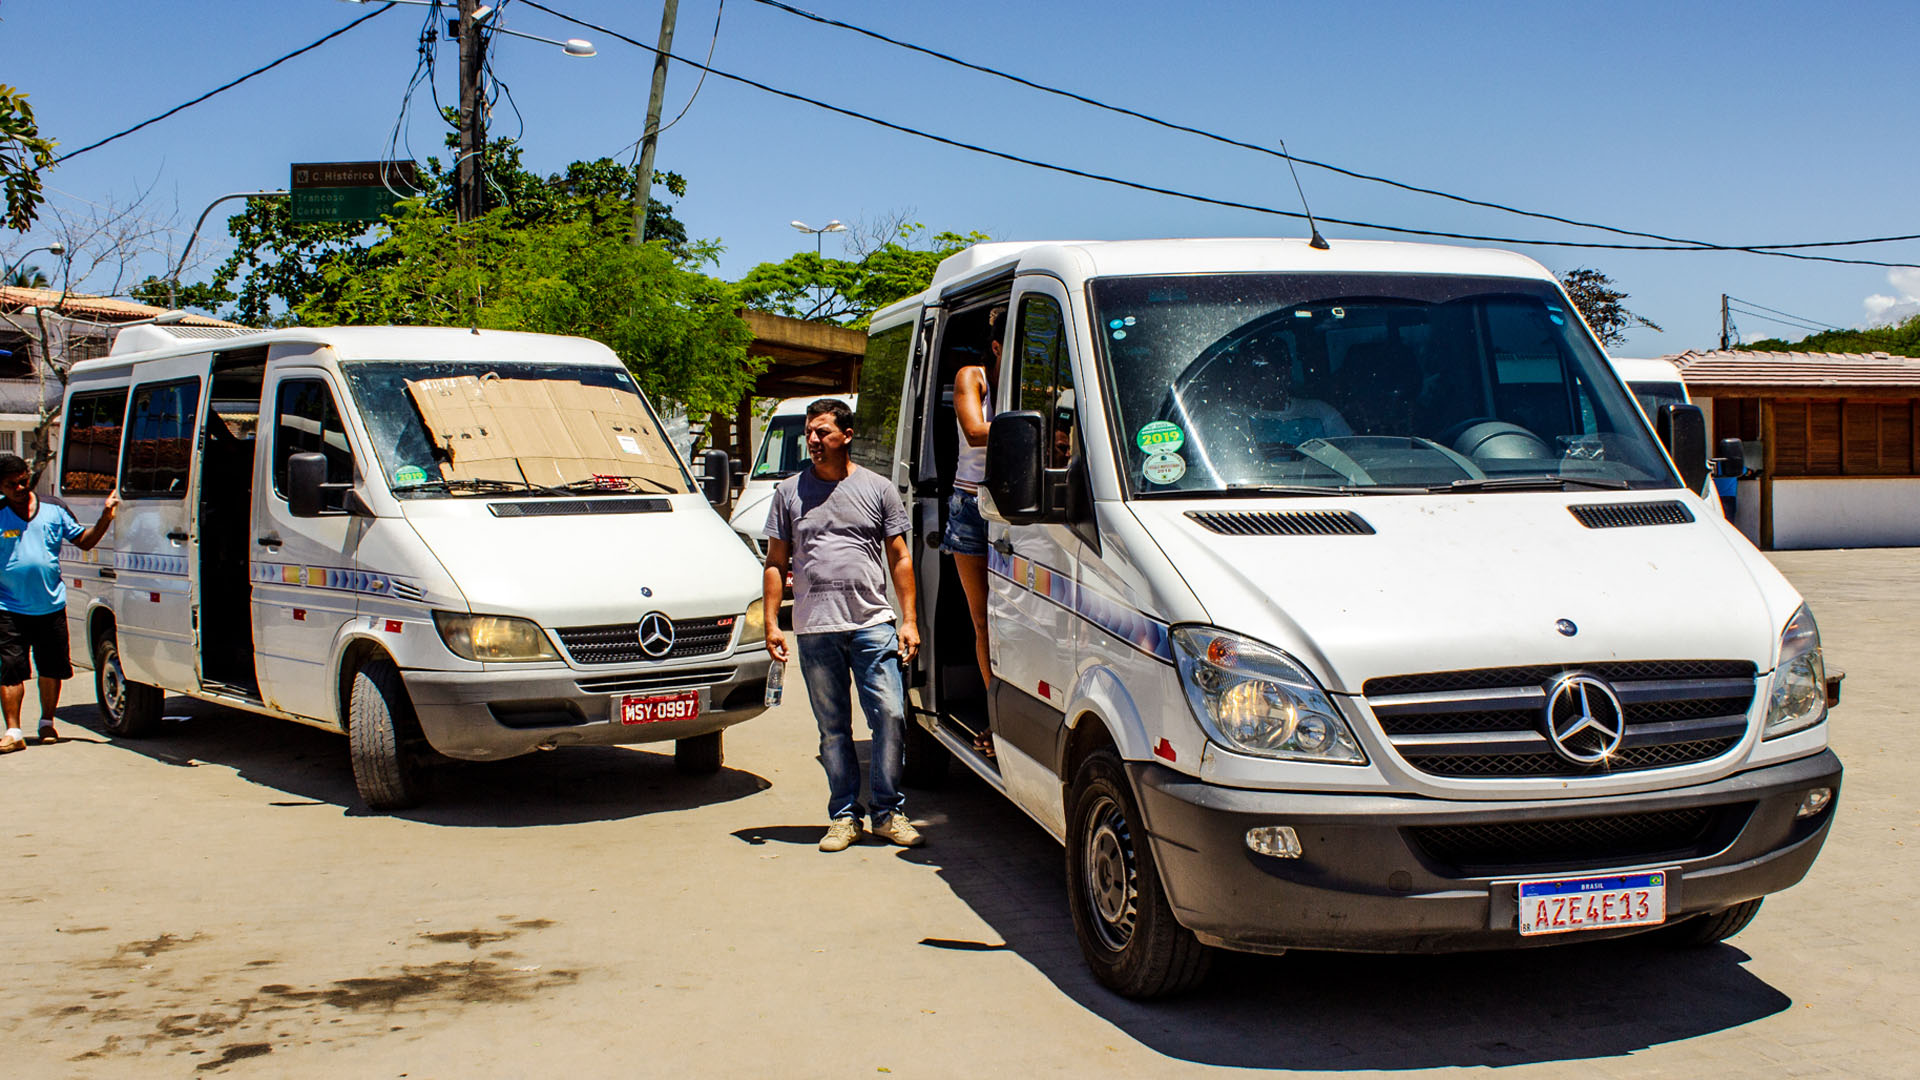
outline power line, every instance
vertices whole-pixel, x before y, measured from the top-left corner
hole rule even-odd
[[[1844,328],[1828,324],[1775,309],[1736,297],[1728,297],[1730,301],[1745,305],[1760,311],[1798,321],[1810,323],[1828,330],[1843,330]]]
[[[1105,102],[1086,95],[1033,81],[1024,77],[786,4],[778,0],[753,0],[758,3],[815,22],[846,30],[896,47],[926,55],[954,65],[1007,80],[1023,86],[1179,132],[1195,135],[1215,142],[1322,169],[1348,177],[1466,204],[1513,214],[1617,234],[1709,249],[1763,252],[1820,247],[1854,246],[1920,239],[1920,234],[1817,243],[1746,245],[1731,248],[1702,241],[1616,227],[1454,194],[1291,154],[1283,145],[1278,150],[1161,118],[1134,109]]]
[[[755,89],[905,134],[1017,164],[1188,201],[1305,221],[1304,213],[1171,189],[1029,158],[925,131],[773,86],[661,50],[611,28],[572,16],[532,0],[519,0],[529,6],[579,26]],[[1518,238],[1424,229],[1321,216],[1319,220],[1346,226],[1400,234],[1511,245],[1606,250],[1692,252],[1744,252],[1813,261],[1882,267],[1920,269],[1920,265],[1768,250],[1752,246],[1663,244],[1653,245]]]
[[[1791,327],[1813,333],[1818,333],[1828,330],[1837,330],[1841,328],[1765,315],[1757,312],[1729,304],[1729,312],[1751,317],[1774,323]]]
[[[621,148],[617,153],[622,153],[629,149],[636,149],[636,154],[629,168],[637,167],[638,149],[649,135],[657,136],[676,125],[685,117],[703,88],[705,80],[710,69],[702,66],[700,76],[686,103],[673,119],[652,130],[643,132],[641,137]],[[710,65],[717,46],[725,0],[720,0],[716,10],[716,17],[706,61]]]
[[[174,115],[243,83],[292,59],[318,48],[361,24],[385,13],[396,5],[389,3],[356,19],[307,45],[295,50],[197,97],[112,135],[54,158],[49,165],[56,165],[74,157],[100,147]]]

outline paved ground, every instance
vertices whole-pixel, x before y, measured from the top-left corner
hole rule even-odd
[[[7,1073],[20,1076],[791,1076],[1192,1075],[1213,1067],[1365,1073],[1511,1065],[1528,1076],[1910,1076],[1920,1073],[1920,987],[1916,787],[1909,762],[1920,748],[1904,684],[1920,641],[1920,551],[1783,553],[1776,560],[1814,601],[1833,663],[1850,671],[1833,738],[1849,769],[1836,831],[1808,882],[1770,901],[1758,921],[1730,944],[1681,956],[1623,943],[1456,958],[1228,957],[1203,993],[1178,1003],[1141,1007],[1106,994],[1083,973],[1065,913],[1060,850],[1022,815],[971,780],[914,799],[933,843],[916,853],[868,845],[834,857],[815,852],[824,792],[808,716],[797,702],[729,734],[727,771],[702,783],[678,778],[667,756],[630,749],[576,750],[451,772],[430,809],[395,818],[359,814],[341,740],[317,731],[176,701],[184,719],[164,739],[121,743],[99,736],[79,683],[61,715],[75,741],[0,758],[0,947],[7,960],[0,1019]]]

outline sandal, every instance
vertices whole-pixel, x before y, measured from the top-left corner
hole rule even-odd
[[[22,739],[11,737],[0,737],[0,754],[11,753],[25,749],[26,744]]]
[[[972,743],[972,749],[977,753],[986,758],[993,759],[995,754],[992,735],[990,731],[983,731],[975,736]]]
[[[60,742],[61,738],[53,724],[42,724],[38,730],[38,740],[40,744],[47,745]]]

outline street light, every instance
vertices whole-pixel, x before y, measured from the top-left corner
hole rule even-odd
[[[494,32],[524,38],[561,47],[567,55],[582,58],[595,56],[598,50],[586,39],[572,38],[563,41],[497,26],[487,28]],[[437,0],[342,0],[349,3],[362,4],[373,2],[388,2],[406,4],[414,6],[442,7],[458,10],[458,4]],[[490,5],[482,4],[475,8],[471,16],[475,24],[480,24],[492,16],[497,9]]]
[[[816,239],[816,256],[820,256],[822,252],[823,234],[830,232],[842,232],[847,231],[847,227],[837,219],[831,220],[825,225],[818,228],[811,227],[802,221],[796,220],[790,222],[790,226],[803,233],[809,233],[814,235]]]
[[[27,257],[44,250],[58,258],[65,254],[65,247],[59,240],[50,244],[31,249],[22,254],[8,269],[4,275],[0,275],[0,284],[4,284],[10,281],[17,270],[24,264]]]

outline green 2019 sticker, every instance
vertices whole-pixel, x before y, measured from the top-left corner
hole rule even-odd
[[[393,487],[402,487],[425,483],[429,478],[427,472],[422,468],[416,465],[407,465],[393,471],[392,478]]]
[[[1140,428],[1136,434],[1136,445],[1145,454],[1168,454],[1177,453],[1184,445],[1185,438],[1184,433],[1179,427],[1168,421],[1153,421]]]

